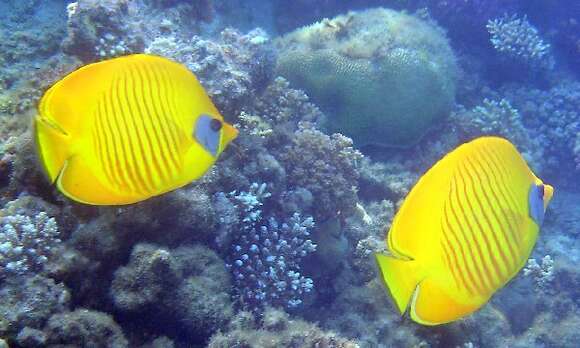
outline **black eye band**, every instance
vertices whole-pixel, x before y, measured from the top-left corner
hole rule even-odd
[[[212,119],[210,122],[210,127],[213,131],[218,132],[222,127],[222,122],[220,120],[216,119]]]
[[[545,186],[542,184],[539,185],[539,189],[538,191],[540,195],[540,197],[544,198],[542,197],[544,197]]]

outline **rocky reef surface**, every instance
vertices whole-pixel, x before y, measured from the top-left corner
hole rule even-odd
[[[517,16],[504,17],[491,7],[498,2],[466,1],[452,9],[446,1],[383,1],[390,9],[361,10],[376,1],[354,1],[349,9],[341,1],[262,1],[80,0],[76,2],[48,1],[3,1],[0,10],[0,246],[0,346],[29,347],[537,347],[575,346],[578,339],[580,284],[580,187],[580,103],[578,74],[566,50],[578,37],[568,13],[557,13],[551,23],[538,21],[537,10],[524,1],[509,1],[502,5]],[[195,73],[222,114],[241,131],[239,137],[202,179],[178,190],[137,204],[119,207],[92,207],[67,200],[46,180],[37,161],[30,123],[41,95],[53,82],[84,64],[137,52],[156,54],[176,60]],[[413,184],[436,160],[462,142],[481,135],[501,135],[515,143],[538,175],[557,188],[535,251],[524,271],[477,313],[453,324],[425,328],[397,315],[377,274],[373,253],[385,250],[385,236],[395,213]],[[389,113],[382,113],[375,87],[364,74],[370,66],[386,64],[398,99],[409,104]],[[368,135],[357,128],[363,122],[384,137],[392,120],[409,135],[408,140],[367,141]],[[329,108],[318,92],[333,90],[358,107]],[[467,22],[477,37],[469,43],[455,25]],[[304,66],[315,59],[296,56],[324,52],[320,67]],[[340,59],[348,74],[335,70],[328,57]],[[517,48],[506,46],[513,35],[525,36]],[[522,59],[536,61],[535,54],[550,64],[523,64]],[[489,67],[510,71],[499,80]],[[475,20],[465,21],[470,12],[482,15]],[[305,17],[317,23],[302,29]],[[432,89],[416,88],[418,83],[439,87]],[[284,71],[308,71],[301,77]],[[306,5],[312,11],[300,18]],[[349,84],[355,75],[361,85]]]

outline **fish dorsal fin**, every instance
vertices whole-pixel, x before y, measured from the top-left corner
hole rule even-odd
[[[56,83],[45,93],[40,102],[38,109],[39,113],[35,119],[35,136],[40,157],[51,182],[54,182],[65,164],[66,159],[74,154],[74,143],[79,140],[85,127],[89,126],[97,98],[106,87],[107,77],[103,70],[105,62],[88,65],[77,70]]]
[[[388,235],[388,245],[391,252],[399,258],[415,258],[415,254],[422,254],[421,250],[432,248],[438,237],[437,229],[438,225],[432,221],[439,221],[449,190],[450,182],[452,175],[454,161],[456,161],[457,154],[453,152],[445,156],[421,177],[405,199],[394,220]]]
[[[87,119],[92,113],[96,105],[97,98],[106,90],[110,80],[115,73],[113,69],[105,69],[109,61],[94,63],[80,68],[54,84],[43,96],[39,104],[39,113],[40,117],[55,128],[57,128],[70,135],[76,135],[83,125],[87,123]]]

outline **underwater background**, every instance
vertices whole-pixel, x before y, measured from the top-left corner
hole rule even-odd
[[[580,347],[580,2],[575,0],[351,0],[132,0],[1,0],[0,13],[0,347]],[[46,178],[37,157],[32,126],[40,98],[52,84],[83,65],[133,53],[146,53],[172,58],[194,72],[224,118],[241,133],[201,179],[175,191],[131,205],[98,207],[77,203],[63,196]],[[425,171],[460,144],[482,135],[500,135],[515,144],[537,176],[556,189],[528,265],[478,312],[450,324],[424,327],[399,314],[383,285],[373,254],[385,251],[385,235],[405,196]]]

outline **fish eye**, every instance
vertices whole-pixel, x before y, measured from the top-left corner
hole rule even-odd
[[[220,120],[213,118],[210,122],[210,127],[214,132],[218,132],[222,127],[222,123]]]

